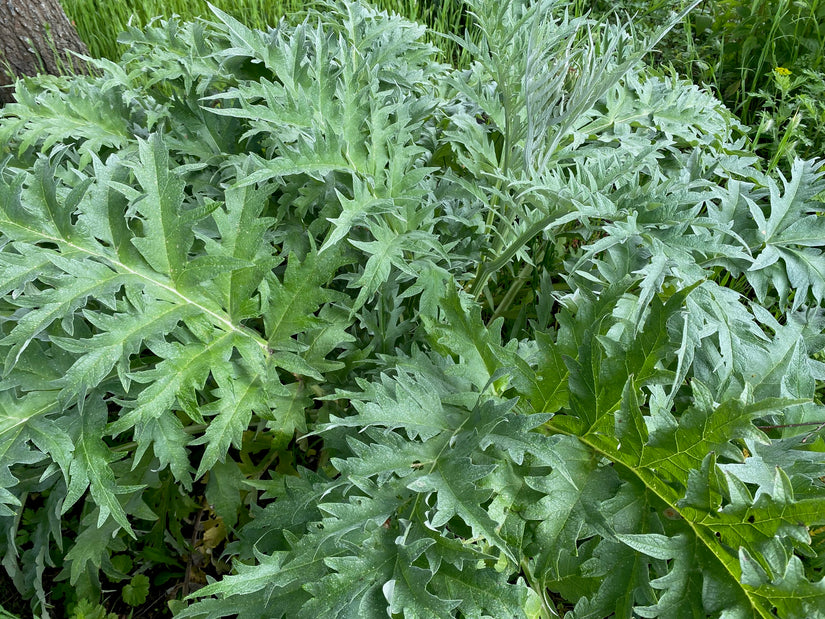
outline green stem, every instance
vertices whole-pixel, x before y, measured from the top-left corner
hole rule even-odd
[[[750,590],[740,585],[741,570],[738,558],[718,544],[715,537],[699,519],[699,512],[691,507],[680,505],[680,494],[655,473],[655,469],[638,465],[634,462],[628,461],[627,454],[620,454],[607,442],[611,439],[595,434],[591,434],[589,429],[580,434],[576,431],[558,424],[555,418],[544,423],[545,430],[574,437],[594,451],[611,462],[614,467],[636,478],[654,495],[661,501],[678,512],[699,541],[709,550],[732,580],[740,586],[744,594],[748,599],[755,614],[764,619],[770,619],[771,615]]]
[[[251,479],[258,479],[268,470],[270,466],[275,460],[281,452],[279,449],[271,449],[267,456],[255,469],[253,475],[250,476]]]
[[[490,320],[492,322],[504,313],[510,306],[518,293],[529,278],[533,268],[532,264],[525,264],[520,272],[495,310]]]
[[[538,582],[531,570],[528,562],[526,558],[521,560],[520,567],[529,587],[538,595],[541,601],[541,619],[551,619],[554,617],[560,617],[552,602],[547,599],[546,589],[542,584]]]
[[[518,251],[553,222],[566,223],[564,215],[554,212],[531,225],[500,254],[493,260],[480,264],[476,276],[471,285],[471,292],[476,302],[480,297],[484,286],[490,276],[509,262]],[[556,196],[563,206],[573,211],[574,207],[572,200]]]

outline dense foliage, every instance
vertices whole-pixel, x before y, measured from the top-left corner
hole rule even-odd
[[[92,56],[119,59],[124,46],[118,40],[119,35],[130,26],[142,28],[158,18],[166,19],[176,17],[187,21],[211,15],[209,5],[213,5],[229,14],[250,28],[265,29],[285,16],[304,16],[309,4],[303,0],[214,0],[210,3],[206,0],[59,0],[87,46]],[[426,38],[438,40],[439,46],[436,55],[445,61],[460,62],[463,57],[460,46],[438,34],[462,32],[466,16],[462,0],[374,0],[370,3],[377,8],[395,12],[410,20],[419,22],[429,28]]]
[[[6,572],[41,615],[88,617],[166,603],[180,617],[775,617],[825,617],[825,460],[819,387],[825,343],[825,225],[817,196],[825,187],[817,162],[795,160],[787,177],[770,177],[746,151],[739,121],[708,93],[639,62],[648,49],[619,26],[566,15],[561,2],[473,1],[479,32],[463,42],[474,61],[466,71],[440,65],[420,26],[355,3],[329,3],[302,23],[252,31],[218,9],[216,23],[164,22],[123,36],[129,47],[119,63],[98,59],[95,77],[28,79],[0,115],[0,352],[0,551]]]
[[[814,0],[702,0],[656,48],[649,61],[671,67],[681,76],[710,90],[751,129],[746,147],[765,160],[756,164],[769,173],[778,167],[788,173],[795,157],[820,157],[825,148],[825,2]],[[61,0],[65,9],[94,56],[118,59],[124,44],[116,42],[120,32],[130,26],[142,27],[158,16],[191,19],[209,14],[206,0]],[[438,44],[437,58],[466,69],[470,57],[456,41],[440,33],[461,34],[474,19],[460,0],[374,0],[373,4],[429,26],[425,39]],[[676,13],[691,3],[685,0],[572,0],[564,7],[574,17],[586,14],[598,19],[631,19],[637,34],[655,33]],[[301,0],[213,0],[215,4],[249,27],[264,29],[285,15],[303,15],[306,3]]]

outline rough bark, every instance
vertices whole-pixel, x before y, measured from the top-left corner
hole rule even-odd
[[[85,44],[81,40],[57,0],[0,0],[0,102],[8,102],[13,100],[12,90],[6,86],[17,76],[45,73],[59,74],[62,68],[67,66],[66,50],[88,54]],[[77,68],[78,60],[74,58],[72,64]]]

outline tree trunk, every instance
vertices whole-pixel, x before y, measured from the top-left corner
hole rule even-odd
[[[0,0],[0,103],[13,101],[12,91],[8,86],[16,76],[34,75],[40,72],[58,74],[68,66],[78,66],[78,59],[67,60],[67,50],[88,54],[87,48],[66,16],[58,0]]]

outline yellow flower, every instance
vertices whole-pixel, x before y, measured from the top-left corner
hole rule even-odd
[[[779,66],[774,69],[774,71],[777,75],[782,76],[788,76],[792,73],[791,72],[790,70],[784,67]]]

